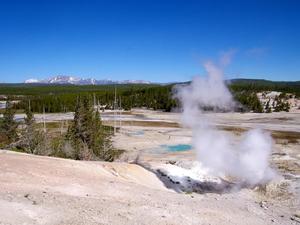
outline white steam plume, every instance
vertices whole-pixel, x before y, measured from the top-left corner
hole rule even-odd
[[[223,72],[211,62],[206,62],[204,66],[208,74],[208,77],[195,77],[189,85],[176,87],[176,96],[181,102],[183,109],[183,114],[182,121],[185,126],[192,128],[193,134],[193,146],[197,153],[198,160],[215,175],[236,177],[236,179],[251,186],[265,183],[273,178],[274,173],[270,167],[268,162],[272,149],[272,140],[270,135],[258,129],[251,130],[245,133],[240,143],[234,146],[231,136],[225,134],[210,123],[203,113],[203,108],[228,110],[232,110],[235,104],[231,94],[223,80]]]

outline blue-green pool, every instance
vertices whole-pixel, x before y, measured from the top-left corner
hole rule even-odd
[[[165,148],[167,151],[174,152],[188,151],[192,149],[192,146],[187,144],[180,144],[176,145],[161,145],[161,147]]]

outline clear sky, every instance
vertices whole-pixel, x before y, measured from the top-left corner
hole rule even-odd
[[[40,0],[34,1],[26,0],[0,0],[0,82],[20,82],[30,78],[43,78],[60,74],[94,78],[119,80],[126,79],[141,79],[159,82],[182,81],[191,79],[194,75],[203,74],[202,62],[208,59],[216,61],[232,57],[230,64],[225,67],[226,78],[258,78],[276,80],[300,80],[300,0],[248,0],[232,1],[228,0],[194,1],[161,0],[117,1],[112,0],[102,1],[91,1],[87,0],[79,1],[52,0],[46,1]]]

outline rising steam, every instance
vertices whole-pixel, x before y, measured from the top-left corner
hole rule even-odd
[[[235,105],[235,103],[231,94],[224,82],[222,70],[211,62],[206,62],[204,66],[207,72],[208,76],[204,77],[195,77],[189,85],[176,87],[176,96],[181,102],[183,109],[182,121],[184,125],[191,128],[193,132],[193,146],[197,153],[198,159],[203,166],[209,169],[212,174],[220,176],[228,176],[233,177],[241,182],[251,186],[265,183],[272,179],[274,175],[273,171],[269,166],[268,162],[272,149],[272,140],[269,134],[259,129],[250,130],[244,134],[240,143],[236,145],[233,145],[234,142],[230,136],[219,130],[208,120],[203,112],[204,109],[223,110],[232,110]]]

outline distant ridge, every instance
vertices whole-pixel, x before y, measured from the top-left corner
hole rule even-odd
[[[36,79],[29,79],[24,81],[24,83],[29,84],[64,84],[83,85],[98,85],[117,84],[151,84],[151,82],[143,80],[129,80],[115,81],[107,79],[99,80],[98,80],[91,78],[80,78],[72,76],[60,75],[40,80]]]
[[[300,81],[276,81],[261,79],[253,79],[242,78],[238,79],[234,79],[226,80],[226,82],[236,84],[252,84],[269,85],[271,84],[276,85],[289,85],[298,86],[300,85]]]

